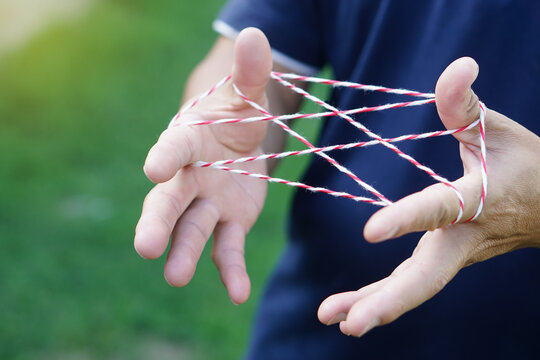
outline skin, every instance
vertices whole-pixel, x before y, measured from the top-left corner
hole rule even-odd
[[[504,115],[488,109],[485,121],[489,187],[484,210],[475,221],[448,226],[456,218],[459,207],[455,193],[438,183],[376,212],[365,225],[364,236],[367,241],[375,243],[393,239],[410,232],[425,231],[413,254],[384,279],[357,290],[333,295],[322,303],[318,312],[319,321],[329,325],[338,323],[343,334],[361,336],[376,326],[387,324],[434,296],[464,267],[522,247],[540,247],[540,152],[540,138]],[[284,143],[281,132],[267,131],[266,124],[257,123],[246,125],[202,126],[198,127],[180,126],[165,130],[149,153],[144,168],[147,177],[157,184],[146,197],[135,235],[135,248],[143,258],[154,259],[162,255],[171,241],[164,272],[166,280],[173,286],[186,286],[192,278],[204,247],[210,235],[214,234],[212,257],[233,302],[239,304],[246,301],[250,292],[250,282],[245,268],[244,251],[245,237],[259,215],[266,197],[266,183],[259,180],[212,170],[186,167],[189,163],[199,160],[213,160],[261,154],[263,145],[266,151],[279,151]],[[232,69],[233,79],[242,92],[273,113],[292,113],[298,109],[301,100],[268,81],[272,65],[270,48],[264,35],[256,29],[247,29],[240,34],[235,43],[223,38],[218,41],[207,57],[193,73],[187,85],[185,99],[193,97],[209,88]],[[468,125],[479,117],[478,100],[471,87],[478,74],[478,66],[471,58],[461,58],[452,63],[442,74],[436,86],[436,107],[445,128],[453,129]],[[481,189],[479,134],[477,128],[455,136],[460,143],[460,150],[465,176],[453,182],[465,199],[464,221],[476,213]],[[229,84],[186,114],[182,122],[223,118],[258,116],[257,112],[243,102]],[[244,169],[260,173],[268,170],[263,162],[244,164]]]
[[[174,127],[163,132],[158,141],[149,152],[144,167],[145,175],[156,184],[145,199],[141,216],[136,228],[134,244],[137,251],[143,258],[156,259],[162,255],[171,241],[164,272],[165,279],[172,286],[186,286],[191,280],[204,247],[213,232],[212,258],[233,303],[240,304],[248,299],[250,292],[250,283],[244,260],[244,238],[259,215],[265,200],[267,183],[259,180],[208,169],[186,167],[189,163],[201,159],[214,160],[263,154],[261,146],[265,143],[265,151],[280,151],[284,143],[284,134],[279,130],[262,122],[247,125],[190,127],[186,126]],[[283,87],[269,82],[269,74],[272,69],[271,51],[265,36],[259,31],[252,29],[239,35],[236,43],[224,38],[219,39],[207,57],[194,71],[188,82],[184,99],[190,99],[207,90],[232,70],[233,81],[242,92],[265,108],[269,107],[269,98],[274,105],[269,108],[273,113],[292,113],[300,106],[300,96],[290,96]],[[198,120],[257,116],[261,115],[238,96],[229,83],[182,117],[181,122],[190,122]],[[267,165],[263,162],[254,162],[242,168],[253,172],[267,173]],[[276,67],[280,71],[288,69]]]

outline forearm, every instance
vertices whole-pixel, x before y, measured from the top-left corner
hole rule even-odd
[[[204,59],[194,69],[188,79],[185,86],[182,98],[182,105],[208,90],[224,77],[231,73],[233,63],[234,45],[233,41],[223,37],[219,37]]]

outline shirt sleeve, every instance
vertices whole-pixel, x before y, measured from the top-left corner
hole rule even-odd
[[[243,29],[247,27],[256,27],[263,31],[269,40],[272,49],[274,61],[300,74],[311,75],[318,73],[325,63],[325,59],[323,47],[323,31],[320,16],[319,0],[229,0],[213,24],[214,30],[226,37],[233,38]]]

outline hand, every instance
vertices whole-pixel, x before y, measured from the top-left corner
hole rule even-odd
[[[418,306],[436,294],[464,267],[516,249],[540,245],[540,141],[539,137],[503,115],[488,109],[485,120],[488,176],[489,185],[484,210],[474,222],[463,223],[475,214],[480,198],[481,186],[479,128],[455,135],[460,143],[460,151],[464,169],[464,176],[453,183],[465,198],[465,211],[462,223],[449,226],[457,217],[459,207],[456,195],[447,186],[436,184],[380,210],[370,218],[364,229],[364,236],[368,242],[379,242],[412,232],[428,230],[420,240],[413,254],[384,279],[355,291],[332,295],[321,304],[318,315],[321,322],[329,325],[339,322],[343,334],[361,336],[374,327],[390,323],[406,312]],[[437,109],[443,123],[450,130],[470,124],[479,117],[479,102],[471,87],[478,74],[478,66],[471,58],[462,58],[451,64],[440,77],[436,89],[436,99]]]
[[[171,237],[171,244],[164,271],[165,278],[172,286],[186,286],[192,278],[204,247],[211,234],[214,233],[212,256],[232,301],[237,304],[245,302],[250,294],[250,282],[246,271],[244,255],[244,239],[260,213],[266,196],[266,182],[211,169],[201,169],[188,166],[192,162],[200,160],[209,161],[258,155],[262,153],[259,147],[266,133],[266,125],[260,122],[251,124],[195,126],[181,125],[166,129],[149,152],[145,163],[144,170],[148,178],[157,184],[146,197],[136,231],[134,244],[137,251],[143,258],[154,259],[164,254]],[[181,123],[228,118],[242,118],[261,115],[243,101],[232,88],[233,82],[242,92],[262,106],[267,108],[268,103],[265,91],[272,67],[271,53],[267,40],[259,30],[247,29],[238,36],[235,45],[232,81],[190,110],[180,119]],[[261,162],[255,162],[242,167],[250,172],[266,173],[266,165]]]

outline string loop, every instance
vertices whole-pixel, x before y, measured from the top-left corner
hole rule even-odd
[[[212,168],[305,189],[312,192],[323,193],[336,197],[340,197],[387,207],[393,203],[372,186],[363,181],[355,174],[327,154],[331,151],[364,147],[381,144],[429,175],[438,182],[442,183],[454,192],[459,202],[459,212],[452,224],[460,222],[464,212],[464,199],[459,190],[449,181],[398,148],[394,143],[410,140],[415,140],[450,135],[470,130],[478,126],[480,135],[482,189],[479,205],[476,212],[468,221],[473,221],[481,214],[487,194],[487,172],[485,134],[485,121],[486,109],[484,104],[480,102],[480,118],[469,125],[458,129],[437,131],[419,134],[404,135],[392,138],[384,138],[374,133],[361,123],[353,119],[350,115],[405,107],[418,106],[435,103],[435,94],[363,84],[290,74],[272,72],[270,78],[322,107],[327,111],[305,114],[298,113],[275,116],[243,94],[237,86],[233,84],[234,91],[248,104],[263,115],[256,117],[214,120],[182,123],[189,126],[244,123],[263,121],[271,121],[308,147],[307,149],[208,162],[198,161],[190,165],[203,168]],[[273,177],[263,174],[257,174],[228,166],[249,162],[305,155],[316,154],[324,159],[341,172],[347,175],[374,197],[355,196],[346,192],[311,186],[303,183]],[[340,110],[293,84],[289,80],[317,83],[366,91],[373,91],[417,97],[423,99],[406,102],[391,103],[382,105],[345,110]],[[369,141],[318,147],[314,146],[304,137],[289,127],[284,121],[295,119],[322,118],[331,116],[342,119],[373,139]],[[179,120],[185,112],[193,108],[202,100],[230,81],[232,77],[228,75],[214,86],[179,111],[170,122],[169,127],[180,126]]]

